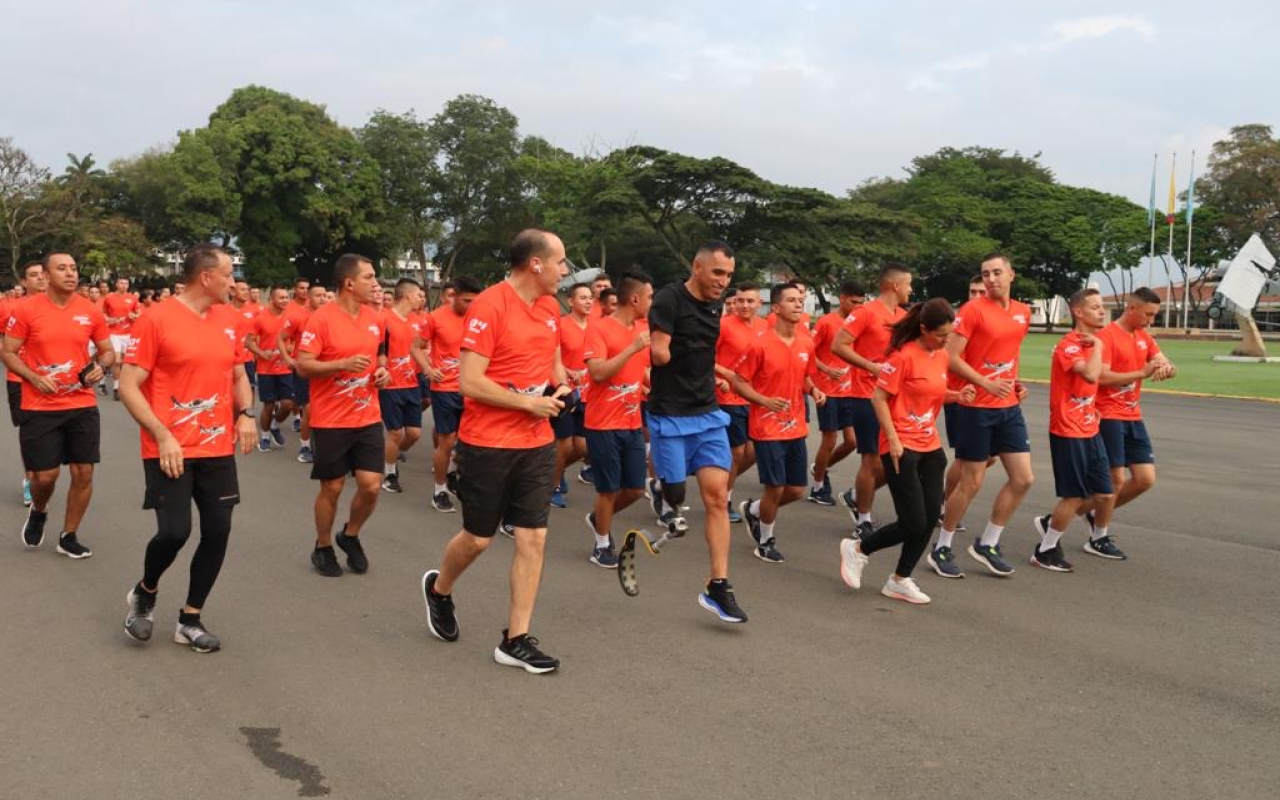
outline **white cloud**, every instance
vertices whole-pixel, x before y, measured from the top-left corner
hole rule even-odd
[[[1063,43],[1080,39],[1098,38],[1120,31],[1133,31],[1145,39],[1150,39],[1154,34],[1154,29],[1144,18],[1137,16],[1105,16],[1081,18],[1057,23],[1053,25],[1052,30],[1058,40]]]

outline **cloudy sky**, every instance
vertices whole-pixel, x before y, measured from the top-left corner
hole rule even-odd
[[[742,2],[572,0],[545,3],[408,1],[249,0],[13,0],[6,2],[0,130],[46,165],[61,170],[67,152],[92,153],[102,161],[136,153],[204,123],[210,111],[238,86],[260,83],[325,105],[341,123],[357,127],[377,108],[432,115],[450,96],[483,93],[517,113],[524,133],[540,135],[573,152],[640,142],[702,156],[724,155],[773,180],[841,192],[873,176],[898,175],[911,157],[945,146],[985,145],[1036,154],[1067,183],[1101,188],[1147,203],[1152,153],[1161,152],[1161,197],[1166,193],[1168,154],[1179,150],[1179,186],[1185,186],[1185,160],[1194,146],[1201,164],[1212,142],[1237,123],[1280,123],[1279,57],[1252,33],[1280,30],[1280,7],[1258,2],[1018,2]]]

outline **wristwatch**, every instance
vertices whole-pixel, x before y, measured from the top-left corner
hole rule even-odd
[[[237,416],[242,416],[247,417],[251,419],[255,419],[255,416],[251,409],[246,408],[240,411]]]

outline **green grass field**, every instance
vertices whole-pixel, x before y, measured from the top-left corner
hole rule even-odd
[[[1162,390],[1276,399],[1280,399],[1280,363],[1252,364],[1217,362],[1211,360],[1211,356],[1229,354],[1233,346],[1231,342],[1159,341],[1161,349],[1178,368],[1178,377],[1163,383],[1145,382],[1143,392]],[[1049,376],[1050,354],[1062,335],[1034,333],[1027,337],[1023,347],[1020,368],[1021,376],[1030,380],[1047,380]],[[1280,347],[1273,346],[1268,355],[1280,355]]]

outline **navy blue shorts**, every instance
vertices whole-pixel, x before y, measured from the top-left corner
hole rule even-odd
[[[754,440],[758,477],[761,484],[767,486],[808,486],[808,465],[806,441],[803,437],[789,440],[761,441]]]
[[[953,425],[949,430],[949,439],[952,443],[956,458],[960,460],[985,462],[991,457],[1007,453],[1030,453],[1029,435],[1020,406],[996,409],[976,408],[957,404],[953,416]]]
[[[584,431],[597,494],[611,494],[623,489],[638,490],[644,488],[647,471],[647,462],[644,437],[641,429],[627,430],[588,430]]]
[[[1155,464],[1153,445],[1142,420],[1113,420],[1103,419],[1100,423],[1100,432],[1107,454],[1111,468],[1116,469],[1137,464]]]
[[[730,449],[734,449],[745,446],[749,439],[748,431],[749,405],[721,405],[720,409],[728,415],[730,421],[727,427],[727,432]]]
[[[248,378],[252,386],[257,387],[257,378],[256,361],[252,359],[251,360],[244,362],[245,370]]]
[[[447,392],[432,390],[431,395],[432,402],[431,406],[435,432],[439,434],[456,434],[459,428],[461,416],[463,412],[463,398],[460,392]]]
[[[300,377],[296,372],[291,375],[292,396],[293,400],[300,406],[305,406],[309,404],[310,398],[310,379]]]
[[[383,424],[387,430],[392,431],[407,428],[422,428],[421,393],[415,388],[388,389],[379,390],[379,400]]]
[[[880,427],[870,398],[848,398],[851,404],[853,424],[857,446],[857,452],[862,455],[879,455],[879,441]]]
[[[573,412],[569,414],[560,414],[552,420],[552,427],[557,440],[586,436],[585,419],[585,413],[582,403],[578,402]],[[573,396],[578,396],[576,389]]]
[[[855,428],[855,414],[852,400],[855,398],[843,397],[828,397],[824,405],[820,406],[817,411],[819,430],[823,432],[838,432],[846,428]]]
[[[944,425],[948,443],[953,450],[956,445],[956,440],[958,433],[958,423],[956,420],[956,411],[959,407],[958,403],[953,402],[951,403],[945,403],[943,407]]]
[[[1097,494],[1111,494],[1113,490],[1107,453],[1100,434],[1089,438],[1068,438],[1050,434],[1050,449],[1055,481],[1056,494],[1060,498],[1087,498]]]
[[[258,388],[260,400],[265,403],[273,403],[293,400],[294,376],[286,373],[274,375],[264,374],[258,376]]]

